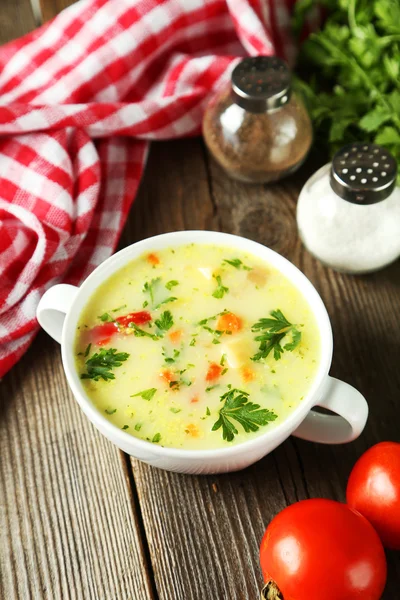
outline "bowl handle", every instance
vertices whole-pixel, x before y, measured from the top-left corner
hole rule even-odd
[[[77,295],[79,288],[66,284],[59,284],[48,289],[41,298],[38,305],[36,313],[37,319],[41,327],[53,338],[58,342],[61,343],[63,325],[65,317]]]
[[[311,410],[301,424],[292,434],[298,437],[310,441],[331,444],[338,444],[350,442],[357,438],[364,429],[368,416],[368,405],[366,400],[359,391],[347,383],[329,376],[322,399],[316,404],[337,414],[337,416],[329,415]]]

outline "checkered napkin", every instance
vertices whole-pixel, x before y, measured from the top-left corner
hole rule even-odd
[[[35,312],[40,297],[48,287],[62,280],[77,285],[114,250],[139,184],[148,150],[148,140],[173,138],[198,134],[205,104],[217,85],[227,80],[238,56],[277,53],[291,62],[294,50],[289,37],[289,12],[294,0],[80,0],[42,28],[0,48],[0,376],[7,372],[26,350],[38,329]]]

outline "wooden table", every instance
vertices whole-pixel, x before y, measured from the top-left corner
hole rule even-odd
[[[210,600],[257,599],[262,580],[258,562],[258,548],[265,527],[276,513],[292,502],[313,496],[344,500],[347,477],[356,458],[373,443],[388,439],[400,441],[399,415],[400,389],[399,349],[400,263],[368,277],[349,277],[325,268],[304,251],[296,232],[295,209],[298,192],[307,172],[273,186],[245,186],[229,180],[209,158],[200,139],[173,142],[153,144],[146,172],[121,240],[121,248],[144,237],[173,230],[192,229],[222,230],[252,238],[283,254],[303,270],[321,294],[331,316],[335,340],[335,352],[332,373],[356,386],[369,399],[370,417],[365,432],[355,443],[337,447],[311,444],[291,437],[268,457],[244,471],[222,476],[185,476],[157,470],[130,458],[104,439],[84,417],[67,386],[62,369],[59,346],[41,332],[26,355],[1,384],[0,443],[0,597],[4,600],[74,599],[117,600]],[[0,33],[3,42],[35,27],[36,22],[29,1],[1,0]],[[400,553],[388,553],[389,577],[384,599],[399,599]],[[63,7],[63,1],[43,2],[46,19]]]

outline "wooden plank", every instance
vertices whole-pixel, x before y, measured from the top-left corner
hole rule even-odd
[[[214,228],[246,236],[261,242],[282,253],[300,267],[313,282],[321,294],[331,315],[335,338],[335,355],[332,373],[357,386],[369,399],[371,415],[365,434],[353,444],[340,446],[316,445],[291,438],[259,463],[242,472],[220,476],[187,476],[163,472],[132,460],[133,469],[160,600],[169,600],[174,589],[174,600],[197,600],[203,598],[256,599],[262,581],[258,560],[258,548],[264,528],[275,514],[287,505],[300,499],[322,496],[344,501],[346,480],[356,458],[369,446],[384,439],[400,440],[396,404],[400,382],[400,374],[396,364],[399,332],[396,316],[400,302],[399,263],[379,273],[363,277],[349,277],[327,269],[305,252],[297,236],[295,213],[297,195],[306,173],[272,186],[248,186],[230,181],[213,161],[203,163],[203,155],[198,142],[193,140],[153,146],[141,192],[133,209],[125,243],[160,232],[184,228]],[[396,598],[400,571],[400,555],[393,553],[389,555],[389,579],[384,599]],[[207,169],[210,175],[208,186],[206,179]]]
[[[0,21],[0,44],[3,44],[16,38],[28,32],[33,30],[36,26],[35,20],[30,0],[1,0]]]
[[[40,0],[40,4],[41,8],[43,22],[47,21],[55,16],[65,8],[75,3],[76,0]]]
[[[141,540],[141,528],[137,511],[137,500],[130,485],[130,470],[123,455],[91,426],[69,391],[62,368],[59,346],[42,332],[28,353],[1,383],[0,452],[0,597],[5,600],[24,599],[44,600],[80,598],[147,600],[153,598],[152,583],[147,569],[146,552]]]

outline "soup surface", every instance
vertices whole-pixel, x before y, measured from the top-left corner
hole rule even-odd
[[[277,270],[257,257],[228,247],[214,245],[192,244],[146,253],[132,261],[102,284],[88,302],[80,317],[76,340],[76,365],[86,392],[98,409],[113,423],[131,435],[164,446],[189,449],[206,449],[223,447],[243,442],[262,434],[284,420],[306,395],[318,368],[320,349],[319,332],[309,305],[297,288]]]

